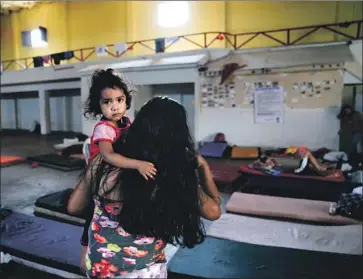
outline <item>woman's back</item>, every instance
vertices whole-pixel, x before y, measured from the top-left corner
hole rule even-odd
[[[134,279],[135,273],[142,278],[150,277],[165,278],[166,274],[164,251],[166,243],[179,245],[190,248],[204,241],[205,232],[201,216],[210,220],[217,220],[221,215],[219,194],[207,163],[194,151],[194,144],[189,131],[185,109],[179,104],[167,98],[154,98],[141,108],[129,130],[124,142],[115,142],[114,151],[130,158],[152,162],[158,170],[155,179],[146,181],[136,170],[125,169],[121,170],[94,158],[77,187],[68,206],[69,212],[78,212],[92,195],[96,204],[89,232],[89,249],[87,258],[88,276],[113,277],[126,273]]]

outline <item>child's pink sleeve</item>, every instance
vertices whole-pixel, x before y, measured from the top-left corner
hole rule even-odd
[[[93,142],[95,143],[99,143],[100,141],[104,141],[113,142],[116,138],[116,133],[114,129],[108,125],[104,124],[100,124],[95,127],[93,137]]]

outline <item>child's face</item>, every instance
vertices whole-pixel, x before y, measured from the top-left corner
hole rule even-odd
[[[126,111],[126,98],[125,94],[122,89],[116,88],[117,89],[109,88],[105,88],[101,93],[101,98],[100,103],[101,109],[103,116],[107,118],[108,120],[117,122],[118,121],[125,115]]]

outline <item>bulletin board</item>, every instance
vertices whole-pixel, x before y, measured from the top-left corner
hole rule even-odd
[[[201,99],[200,103],[202,108],[214,108],[218,109],[229,108],[237,108],[242,102],[242,95],[239,89],[236,88],[235,78],[233,77],[220,85],[221,76],[220,72],[216,73],[213,73],[208,76],[202,77],[201,88]]]
[[[344,83],[342,70],[337,69],[333,70],[296,72],[259,75],[246,75],[238,74],[234,75],[220,86],[220,72],[213,72],[204,74],[201,78],[201,108],[214,108],[218,109],[225,108],[253,108],[254,102],[254,95],[255,89],[264,88],[272,88],[281,87],[283,91],[284,101],[287,106],[293,108],[321,108],[333,106],[340,106]]]
[[[332,106],[340,106],[341,104],[343,88],[344,87],[343,74],[339,69],[334,71],[324,71],[309,73],[300,73],[297,80],[294,75],[286,75],[284,84],[288,94],[285,100],[287,105],[292,108],[322,108]]]

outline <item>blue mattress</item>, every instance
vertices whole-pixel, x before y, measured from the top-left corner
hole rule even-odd
[[[228,240],[211,237],[207,237],[205,242],[192,249],[179,249],[170,262],[168,278],[247,278],[251,279],[256,278],[274,279],[281,278],[292,279],[337,278],[341,279],[345,278],[354,279],[362,278],[362,256],[311,251],[287,248],[266,246],[236,242]]]
[[[41,218],[13,212],[13,213],[1,221],[0,228],[1,233],[0,246],[2,251],[9,254],[26,260],[72,273],[81,274],[79,270],[81,250],[80,239],[82,232],[82,227],[72,225]]]

